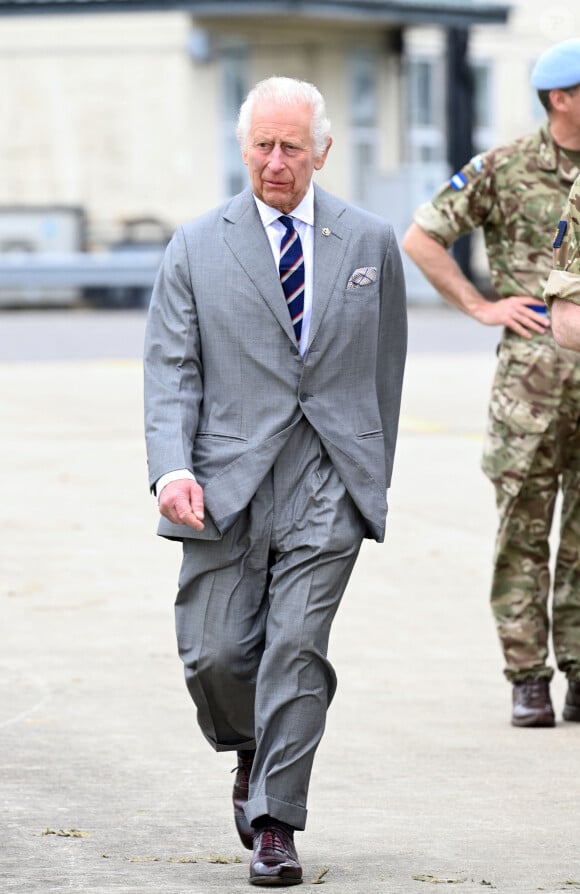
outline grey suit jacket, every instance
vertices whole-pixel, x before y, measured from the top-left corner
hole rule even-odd
[[[161,519],[159,534],[169,537],[219,538],[236,514],[248,504],[288,437],[294,424],[304,415],[317,432],[334,465],[367,523],[367,536],[383,540],[387,508],[386,495],[393,465],[406,349],[405,289],[400,256],[392,228],[385,220],[353,207],[315,186],[314,217],[314,287],[309,346],[304,359],[300,356],[271,250],[250,189],[177,230],[167,248],[153,291],[147,322],[144,358],[146,435],[150,486],[164,473],[188,467],[203,488],[208,516],[204,533]],[[376,269],[375,282],[346,287],[354,270],[368,267]]]

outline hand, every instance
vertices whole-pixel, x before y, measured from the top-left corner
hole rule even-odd
[[[542,315],[536,312],[532,307],[545,308],[544,304],[541,300],[524,296],[512,296],[492,302],[488,301],[478,306],[476,317],[480,322],[486,325],[502,325],[512,330],[522,337],[529,339],[533,332],[543,333],[551,326],[547,315]]]
[[[196,530],[203,530],[204,507],[203,490],[197,482],[189,479],[178,479],[167,484],[162,490],[158,499],[159,511],[166,518],[173,523],[177,524],[188,525]]]

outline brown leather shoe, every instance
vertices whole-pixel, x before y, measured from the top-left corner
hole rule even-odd
[[[254,831],[246,817],[244,807],[248,800],[249,780],[256,751],[238,751],[238,766],[234,769],[237,771],[234,783],[232,796],[234,811],[234,818],[237,831],[243,846],[252,851],[254,844]]]
[[[568,685],[563,712],[563,718],[568,721],[573,721],[580,722],[580,681],[569,680]]]
[[[285,829],[277,825],[273,825],[262,828],[255,833],[253,855],[251,860],[249,882],[254,885],[269,886],[296,885],[302,883],[302,871],[292,837]]]
[[[512,725],[519,727],[553,727],[555,723],[555,716],[551,700],[549,686],[549,680],[545,678],[529,678],[520,683],[516,683],[513,687],[513,698]]]

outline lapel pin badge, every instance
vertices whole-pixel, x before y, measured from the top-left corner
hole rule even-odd
[[[327,227],[323,227],[322,230],[322,235],[327,236],[328,236],[331,234],[331,230]]]

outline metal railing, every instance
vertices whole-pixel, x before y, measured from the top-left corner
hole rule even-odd
[[[60,303],[73,303],[87,294],[90,300],[91,290],[105,301],[108,293],[113,303],[123,304],[123,295],[134,294],[134,290],[150,292],[163,255],[163,247],[153,248],[125,248],[107,252],[59,252],[43,253],[13,252],[0,255],[0,306],[36,303],[47,304],[56,301]]]

